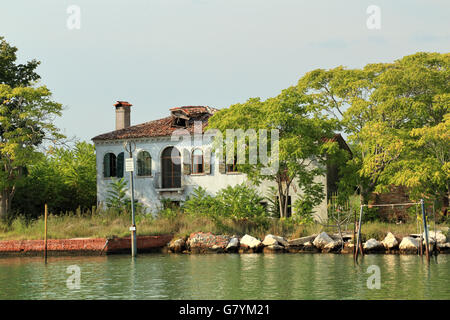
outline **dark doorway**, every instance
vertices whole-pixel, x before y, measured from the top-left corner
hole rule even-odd
[[[181,188],[181,154],[176,148],[172,147],[167,147],[163,152],[161,157],[162,167],[162,188]]]

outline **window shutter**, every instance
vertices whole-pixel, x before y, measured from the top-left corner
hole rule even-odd
[[[103,166],[103,175],[105,178],[110,177],[110,154],[108,153],[104,155]]]
[[[209,148],[207,148],[204,153],[204,173],[206,174],[210,174],[211,172],[211,152]]]
[[[185,149],[183,149],[183,174],[185,175],[189,175],[191,172],[191,159],[189,150]]]
[[[122,178],[124,175],[124,154],[122,151],[117,157],[117,176],[118,178]]]

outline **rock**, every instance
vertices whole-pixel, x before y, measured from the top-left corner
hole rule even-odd
[[[344,242],[352,239],[353,238],[353,234],[351,233],[342,232],[342,238]],[[328,235],[335,241],[337,241],[341,240],[341,237],[339,233],[335,233],[337,234],[332,234]]]
[[[320,252],[320,251],[312,242],[308,242],[304,244],[302,251],[305,252],[311,252],[309,253],[316,252]]]
[[[224,249],[228,252],[236,252],[238,250],[239,246],[239,239],[237,237],[233,237],[229,242],[226,248]]]
[[[324,246],[322,250],[323,253],[339,252],[342,246],[342,241],[338,240],[337,241],[333,241]]]
[[[344,247],[341,251],[342,255],[343,254],[353,253],[354,244],[352,243],[345,242],[344,245]]]
[[[294,247],[303,246],[306,242],[310,242],[314,240],[317,236],[318,235],[312,235],[310,236],[303,237],[301,238],[293,239],[288,241],[288,245]]]
[[[381,243],[384,247],[384,248],[388,250],[392,250],[398,247],[399,244],[397,240],[394,235],[390,232],[389,232]]]
[[[282,237],[278,236],[275,236],[271,234],[268,234],[264,239],[262,243],[264,246],[279,245],[286,247],[289,245],[288,241]]]
[[[437,248],[440,253],[450,253],[450,242],[444,243],[439,243],[438,241]]]
[[[404,237],[401,242],[399,246],[399,248],[402,253],[417,253],[417,252],[419,248],[419,242],[417,239],[410,237]]]
[[[318,249],[322,249],[328,244],[333,242],[334,240],[330,237],[324,232],[322,232],[315,238],[313,242],[314,246],[318,248]]]
[[[251,249],[253,249],[258,247],[261,245],[261,241],[251,236],[246,234],[245,236],[241,238],[240,243],[242,247],[247,247]]]
[[[272,244],[274,245],[265,246],[263,250],[264,253],[282,253],[284,251],[284,247],[280,245],[276,244]]]
[[[192,253],[206,253],[211,252],[215,253],[224,252],[230,240],[230,237],[225,235],[215,235],[209,232],[209,233],[198,232],[196,233],[192,233],[188,239],[187,244],[190,249]]]
[[[366,252],[373,252],[380,251],[384,251],[384,247],[380,242],[373,238],[371,238],[364,243],[363,248]]]
[[[168,246],[170,251],[174,253],[182,253],[186,248],[186,243],[184,239],[175,239],[171,241]]]
[[[447,240],[445,234],[442,233],[442,231],[438,230],[437,229],[436,234],[434,231],[430,231],[429,234],[429,242],[431,243],[435,243],[436,239],[438,244],[442,244],[446,243]],[[423,236],[424,242],[425,244],[425,231],[422,236]]]

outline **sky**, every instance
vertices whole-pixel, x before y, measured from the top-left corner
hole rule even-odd
[[[450,53],[450,0],[348,0],[344,1],[328,0],[122,0],[15,0],[0,2],[0,34],[12,45],[18,47],[18,59],[21,63],[35,58],[42,62],[36,71],[42,76],[39,84],[47,86],[53,92],[53,99],[64,106],[63,115],[55,121],[65,135],[87,141],[96,135],[114,130],[115,122],[114,104],[118,99],[132,102],[131,121],[132,125],[168,116],[169,108],[187,105],[206,105],[218,108],[225,108],[253,97],[264,99],[275,96],[283,89],[293,85],[307,72],[319,68],[329,69],[340,65],[356,68],[375,62],[391,62],[404,56],[420,51]],[[368,29],[367,20],[372,21],[374,11],[366,12],[370,5],[379,7],[379,29]],[[74,11],[67,12],[71,6],[79,8],[79,28],[74,27]]]

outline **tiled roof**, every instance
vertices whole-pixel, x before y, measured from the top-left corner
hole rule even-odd
[[[155,137],[170,136],[174,131],[184,127],[176,126],[174,124],[175,116],[170,116],[165,118],[164,118],[136,125],[126,128],[99,135],[93,138],[94,141],[103,140],[110,140],[127,139],[138,138]],[[171,111],[180,110],[184,111],[190,118],[187,122],[186,128],[192,135],[194,132],[194,121],[202,121],[202,132],[208,123],[208,119],[217,109],[206,107],[180,107],[170,109]]]

